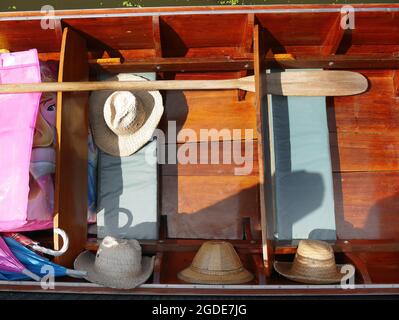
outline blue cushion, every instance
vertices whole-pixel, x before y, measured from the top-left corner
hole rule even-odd
[[[159,220],[158,213],[158,198],[157,175],[156,148],[156,140],[150,142],[134,154],[128,157],[115,157],[100,151],[98,164],[99,168],[98,179],[97,233],[99,238],[103,238],[109,235],[119,238],[134,239],[149,239],[154,240],[158,239]]]
[[[323,240],[334,240],[336,236],[332,171],[330,155],[329,138],[326,110],[326,97],[314,97],[278,96],[271,96],[275,162],[275,178],[276,222],[276,237],[280,240],[303,239],[309,238]]]

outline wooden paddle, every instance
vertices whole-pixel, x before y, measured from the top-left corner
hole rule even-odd
[[[238,89],[255,92],[254,76],[250,76],[237,79],[219,80],[169,80],[147,81],[104,81],[82,82],[60,82],[62,83],[51,82],[24,84],[4,84],[0,85],[0,93],[54,92],[81,91],[110,90],[203,90],[226,89]],[[271,94],[289,96],[338,96],[353,95],[361,93],[367,90],[368,82],[364,76],[358,73],[347,71],[291,71],[287,72],[279,72],[267,74],[267,92]]]

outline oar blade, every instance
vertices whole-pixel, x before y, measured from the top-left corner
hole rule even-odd
[[[343,96],[359,94],[366,91],[368,87],[368,82],[366,78],[359,73],[348,71],[289,71],[287,72],[282,72],[272,73],[267,75],[267,90],[269,94],[289,96]]]

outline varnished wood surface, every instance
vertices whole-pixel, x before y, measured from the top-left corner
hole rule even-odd
[[[399,44],[399,12],[391,12],[389,15],[382,12],[357,12],[355,16],[355,22],[356,26],[352,33],[351,42],[356,45],[386,45]],[[374,21],[371,24],[370,21]]]
[[[397,96],[399,96],[399,71],[394,69],[392,78],[393,82],[393,86],[394,92],[396,95]]]
[[[337,97],[328,100],[328,119],[330,134],[330,142],[333,170],[335,172],[395,171],[399,169],[399,142],[398,138],[399,102],[395,97],[392,79],[393,72],[389,70],[381,70],[371,71],[360,70],[369,80],[369,90],[361,95],[350,97]]]
[[[383,131],[381,132],[346,132],[330,133],[330,144],[333,169],[334,172],[347,172],[384,171],[399,171],[399,134]]]
[[[279,14],[260,14],[256,16],[262,27],[267,30],[266,39],[267,47],[275,53],[285,53],[287,52],[300,55],[300,54],[319,53],[322,45],[326,38],[330,29],[336,18],[337,13],[309,13],[305,15],[300,13],[288,13],[283,15]],[[317,20],[317,28],[314,22]]]
[[[339,48],[344,36],[345,31],[341,26],[341,18],[342,20],[341,14],[335,14],[335,18],[332,22],[326,35],[322,46],[321,53],[324,55],[332,55],[336,54]]]
[[[345,256],[345,260],[347,260],[343,263],[348,263],[352,265],[356,268],[355,275],[355,283],[360,281],[363,283],[367,284],[371,284],[372,280],[369,273],[368,268],[366,264],[360,257],[359,259],[359,255],[355,253],[346,253]]]
[[[125,51],[120,51],[120,55],[126,59],[122,64],[109,64],[93,65],[93,67],[98,67],[111,73],[130,72],[138,72],[177,71],[181,72],[194,71],[202,71],[253,70],[253,61],[251,57],[243,59],[239,58],[232,58],[228,56],[218,56],[207,58],[190,57],[180,58],[146,58],[154,52],[148,53],[143,50]],[[359,52],[352,55],[336,55],[322,56],[317,53],[313,53],[297,57],[294,59],[287,59],[270,57],[266,57],[265,61],[267,68],[301,68],[358,69],[399,68],[399,59],[391,53],[386,53],[398,51],[398,47],[387,51],[387,48],[381,48],[381,50],[373,54],[364,54],[364,52]],[[142,52],[139,56],[139,51]]]
[[[370,278],[373,283],[399,283],[398,275],[399,269],[399,253],[397,252],[392,253],[382,252],[380,253],[376,252],[370,253],[364,252],[357,255],[359,258],[366,265]]]
[[[255,14],[251,13],[246,15],[246,20],[244,24],[243,36],[241,42],[240,48],[242,56],[250,55],[252,51],[253,45],[253,36],[255,21]]]
[[[216,54],[219,49],[219,55],[226,55],[222,53],[225,53],[238,55],[240,51],[236,49],[242,45],[242,40],[244,36],[247,17],[245,14],[229,15],[204,15],[193,16],[189,15],[175,16],[163,16],[160,21],[161,31],[161,40],[164,45],[163,50],[165,57],[204,56],[209,57],[209,48],[214,48]],[[209,30],[209,32],[204,31]]]
[[[254,139],[256,138],[255,121],[255,111],[252,94],[248,94],[244,101],[237,101],[236,91],[232,90],[226,90],[217,92],[207,91],[177,91],[167,92],[164,99],[165,109],[164,116],[160,125],[160,129],[166,133],[166,138],[168,142],[168,121],[176,121],[177,131],[177,142],[182,143],[187,142],[213,140],[220,140],[224,138],[228,140],[241,140],[245,139],[245,129],[250,129],[250,132]],[[214,136],[209,138],[205,131],[206,130],[216,129],[221,135],[221,137]],[[233,129],[237,129],[237,136],[233,137]],[[183,129],[189,129],[187,131],[179,133]],[[201,140],[201,129],[204,135]]]
[[[359,71],[368,77],[369,83],[369,88],[368,92],[357,96],[339,97],[334,98],[334,102],[328,106],[328,113],[329,127],[331,131],[343,132],[360,133],[366,132],[370,133],[391,134],[397,134],[399,131],[399,100],[395,98],[391,72],[387,73],[385,69],[386,77],[384,74],[366,71]]]
[[[152,283],[157,284],[159,284],[161,280],[160,280],[162,269],[162,268],[166,266],[163,265],[164,259],[164,253],[162,252],[158,252],[155,257],[154,268],[153,274],[152,277],[153,280]]]
[[[164,92],[165,113],[159,128],[167,133],[165,142],[173,154],[184,149],[187,156],[191,151],[186,149],[195,147],[198,156],[194,160],[198,163],[186,164],[170,164],[162,166],[162,213],[168,214],[168,232],[170,237],[197,238],[232,238],[239,239],[243,237],[241,221],[241,216],[252,216],[252,228],[255,234],[259,230],[258,221],[258,195],[255,187],[258,179],[256,173],[258,169],[256,157],[249,159],[256,152],[255,111],[253,104],[253,94],[248,94],[245,100],[238,101],[235,89],[221,91],[184,91]],[[166,75],[166,79],[220,79],[236,77],[236,73],[226,72],[219,73],[180,73],[172,75]],[[249,176],[235,176],[235,170],[243,167],[237,164],[233,152],[229,156],[229,150],[233,151],[233,146],[242,156],[247,155],[247,161],[253,169],[248,172]],[[173,141],[175,134],[167,130],[169,121],[176,121],[177,127],[177,139]],[[213,148],[219,151],[219,163],[211,164],[206,160],[215,155]],[[222,164],[224,155],[232,160],[232,164]],[[227,222],[222,226],[218,226],[219,219]],[[223,145],[223,141],[231,144],[231,149]],[[249,130],[249,134],[245,135],[245,129]],[[209,133],[205,130],[214,130]]]
[[[12,51],[22,51],[35,48],[40,52],[59,52],[61,49],[61,42],[62,32],[59,25],[55,24],[56,29],[42,29],[40,21],[0,21],[0,48]]]
[[[258,185],[259,195],[259,203],[262,246],[262,256],[265,268],[266,275],[270,277],[273,267],[273,240],[275,217],[274,170],[275,172],[274,156],[273,139],[270,133],[271,123],[269,109],[271,107],[267,92],[268,84],[266,80],[266,67],[262,58],[266,53],[265,36],[259,25],[255,25],[254,32],[254,60],[255,82],[256,127],[258,140],[259,186]]]
[[[76,256],[84,249],[87,235],[87,183],[88,149],[87,145],[88,133],[88,92],[80,93],[58,93],[57,100],[57,152],[55,194],[55,211],[54,226],[62,229],[67,233],[69,240],[69,250],[61,256],[56,258],[57,262],[65,266],[71,267]],[[88,79],[88,69],[86,41],[72,30],[64,29],[58,81],[83,81]],[[55,234],[54,239],[56,251],[61,248],[62,244],[59,236]]]
[[[127,49],[155,49],[155,45],[153,35],[153,27],[152,16],[148,17],[136,17],[133,19],[119,18],[97,19],[99,18],[87,19],[64,19],[63,23],[82,33],[88,40],[89,49],[103,48],[112,50]]]
[[[11,21],[12,17],[19,18],[25,15],[29,17],[40,16],[41,12],[11,13],[2,13],[0,17],[11,19],[6,21],[1,21],[2,30],[7,30],[0,36],[1,44],[8,45],[13,51],[29,41],[31,47],[37,47],[40,52],[58,52],[61,39],[60,23],[74,28],[88,38],[90,50],[105,52],[111,56],[138,59],[169,57],[191,57],[224,58],[231,60],[251,57],[251,33],[255,21],[259,21],[266,32],[269,52],[298,54],[298,59],[310,57],[310,61],[290,61],[292,66],[301,67],[353,68],[367,65],[372,68],[381,67],[382,61],[366,62],[364,55],[377,54],[385,54],[391,57],[390,65],[386,62],[385,67],[394,67],[392,63],[399,64],[394,55],[398,50],[398,12],[379,11],[357,12],[356,28],[342,38],[342,45],[340,47],[341,29],[334,31],[333,25],[338,25],[340,7],[325,6],[295,6],[296,9],[336,8],[337,12],[291,12],[277,13],[272,10],[293,9],[288,6],[229,7],[228,11],[247,10],[245,13],[227,14],[217,13],[224,8],[217,7],[183,8],[152,8],[99,10],[57,11],[58,25],[54,30],[43,30],[40,26],[40,19],[28,21]],[[338,50],[340,54],[345,53],[364,56],[353,57],[352,61],[339,61],[348,58],[344,55],[340,57],[328,56]],[[360,8],[388,8],[382,5],[358,6]],[[175,15],[171,13],[185,10],[187,14]],[[136,61],[136,65],[129,68],[144,68]],[[169,14],[158,17],[156,13],[169,12]],[[240,67],[241,71],[247,68],[247,61]],[[316,58],[327,58],[325,62],[313,60]],[[105,66],[116,71],[117,66]],[[374,18],[373,28],[368,22]],[[265,10],[256,13],[248,10]],[[128,17],[117,14],[133,14]],[[134,13],[148,14],[133,16]],[[338,61],[327,61],[333,58]],[[392,8],[398,7],[391,3]],[[84,13],[84,18],[78,17]],[[104,16],[90,16],[97,14]],[[283,63],[285,67],[291,65]],[[186,63],[186,67],[193,67]],[[64,15],[77,15],[72,17]],[[172,67],[178,71],[177,66]]]
[[[157,57],[161,57],[163,56],[162,51],[162,47],[160,29],[160,17],[156,15],[152,17],[152,25],[153,39],[155,51],[155,56]]]
[[[328,102],[328,118],[330,133],[330,143],[334,176],[334,187],[337,236],[342,239],[398,239],[399,221],[398,208],[399,200],[399,142],[398,138],[399,102],[395,97],[392,79],[392,71],[388,70],[372,71],[361,71],[369,79],[370,89],[364,94],[351,97],[336,97]]]
[[[334,173],[334,180],[335,208],[336,215],[337,237],[343,239],[399,239],[399,172],[349,172],[347,173]]]
[[[182,176],[162,176],[161,212],[168,216],[168,237],[175,238],[243,239],[243,230],[241,222],[243,216],[251,217],[254,235],[258,235],[259,229],[258,218],[259,212],[258,191],[258,176]]]
[[[84,10],[57,11],[57,15],[64,25],[70,26],[87,36],[90,48],[104,50],[113,55],[123,55],[122,51],[130,50],[131,56],[145,58],[162,56],[167,57],[211,57],[242,58],[248,55],[251,42],[249,37],[255,21],[259,21],[263,28],[267,29],[267,42],[270,50],[279,53],[289,52],[294,54],[323,56],[327,53],[333,54],[341,36],[331,28],[336,23],[340,8],[332,5],[306,6],[295,6],[297,10],[306,9],[329,8],[338,12],[291,12],[277,13],[272,10],[293,9],[288,6],[251,6],[228,7],[229,13],[240,10],[246,13],[224,14],[217,12],[226,9],[218,7],[176,8],[159,8]],[[372,12],[357,12],[356,27],[344,41],[343,53],[368,54],[373,53],[396,53],[398,44],[398,12],[375,11],[371,8],[397,8],[394,4],[387,6],[375,5],[354,5],[360,8],[369,8]],[[51,50],[47,46],[54,46],[55,42],[49,40],[55,35],[60,43],[59,26],[54,31],[40,29],[40,19],[28,21],[12,21],[13,18],[41,16],[40,12],[10,13],[1,13],[1,17],[11,19],[1,22],[4,27],[0,29],[8,32],[2,38],[5,44],[9,43],[13,49],[21,45],[20,38],[26,35],[26,40],[37,46],[41,52],[49,51],[53,52],[60,49]],[[162,12],[170,12],[153,21],[153,17]],[[127,18],[117,14],[133,14]],[[185,14],[173,15],[173,12],[185,12]],[[79,18],[83,13],[86,18]],[[374,20],[372,27],[369,20]],[[134,13],[145,14],[134,16]],[[262,14],[255,10],[263,10]]]

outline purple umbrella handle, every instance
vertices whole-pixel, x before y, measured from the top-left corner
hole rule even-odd
[[[41,280],[40,276],[39,276],[35,274],[29,270],[25,268],[25,269],[22,270],[21,273],[31,278],[36,281],[40,281]]]

